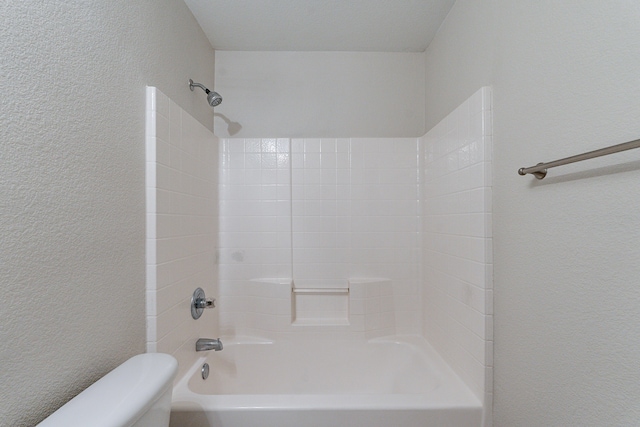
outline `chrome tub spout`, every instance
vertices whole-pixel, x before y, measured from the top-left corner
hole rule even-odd
[[[196,341],[196,351],[206,351],[210,350],[219,351],[223,350],[223,344],[219,339],[201,338]]]

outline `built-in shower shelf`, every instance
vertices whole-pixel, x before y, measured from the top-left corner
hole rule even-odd
[[[291,302],[292,304],[292,325],[301,326],[330,326],[349,325],[349,287],[308,287],[298,288],[293,285]]]
[[[349,288],[292,288],[292,292],[295,294],[349,294]]]

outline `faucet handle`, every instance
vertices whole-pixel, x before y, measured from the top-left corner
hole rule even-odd
[[[211,308],[215,308],[215,298],[198,298],[194,301],[194,305],[198,308],[200,309]]]
[[[205,308],[215,308],[215,298],[206,298],[203,288],[197,288],[194,292],[191,299],[191,312],[193,319],[198,319],[202,314]]]

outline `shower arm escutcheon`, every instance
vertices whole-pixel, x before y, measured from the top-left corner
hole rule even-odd
[[[205,308],[215,308],[215,298],[206,298],[204,290],[201,288],[197,288],[194,292],[191,299],[191,314],[194,319],[198,319],[202,314]]]

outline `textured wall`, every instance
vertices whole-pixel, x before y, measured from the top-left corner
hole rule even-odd
[[[284,137],[416,137],[424,135],[424,66],[423,55],[418,53],[324,52],[254,52],[216,51],[216,88],[226,100],[216,111],[216,135],[223,137],[229,136],[259,138],[279,136]]]
[[[2,62],[0,121],[0,236],[0,290],[3,296],[0,312],[0,426],[32,426],[106,372],[136,353],[143,352],[145,339],[144,302],[145,263],[144,254],[144,131],[145,85],[155,85],[210,128],[213,114],[202,97],[192,95],[185,83],[189,77],[213,84],[214,53],[186,6],[180,1],[124,1],[94,2],[44,1],[4,1],[0,6],[0,55]]]
[[[481,86],[492,85],[494,106],[494,222],[495,378],[494,415],[496,427],[525,426],[560,426],[637,425],[640,414],[640,285],[640,246],[639,207],[640,154],[638,150],[550,170],[544,181],[516,175],[517,168],[639,138],[640,88],[637,71],[640,67],[640,7],[636,1],[603,2],[574,0],[561,2],[493,0],[458,0],[426,54],[428,123],[436,123]]]

